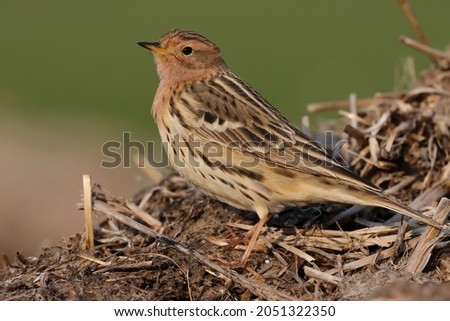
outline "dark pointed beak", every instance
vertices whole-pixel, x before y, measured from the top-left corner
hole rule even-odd
[[[157,42],[138,42],[138,46],[139,45],[147,49],[152,50],[150,49],[154,47],[158,47],[161,45]]]
[[[153,52],[158,55],[164,55],[168,53],[166,50],[160,47],[160,43],[158,42],[138,42],[138,46],[139,45]]]

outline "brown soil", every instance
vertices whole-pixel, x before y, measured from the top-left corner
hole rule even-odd
[[[60,245],[44,249],[39,257],[23,258],[19,254],[9,268],[0,287],[0,299],[5,300],[250,300],[272,298],[252,293],[246,286],[214,271],[191,256],[180,252],[163,241],[147,236],[113,220],[104,220],[95,231],[96,246],[94,251],[87,251],[84,239],[80,234],[67,238]],[[450,299],[449,284],[444,283],[450,279],[450,250],[446,248],[436,251],[425,272],[415,276],[402,271],[401,258],[394,263],[382,262],[351,273],[346,273],[339,284],[329,284],[307,277],[302,271],[305,262],[287,252],[276,249],[288,263],[287,267],[275,257],[272,251],[266,247],[265,251],[252,253],[248,269],[237,270],[238,274],[254,282],[263,282],[273,289],[298,299],[310,300],[413,299]],[[171,176],[157,186],[142,192],[134,199],[138,203],[143,195],[151,194],[146,210],[163,222],[163,234],[206,256],[230,260],[237,260],[243,251],[211,244],[207,239],[214,237],[222,239],[231,239],[239,232],[226,225],[231,222],[251,223],[253,214],[240,212],[205,196],[189,185],[181,177]],[[284,226],[288,235],[293,216],[303,213],[310,217],[313,209],[318,213],[319,207],[285,211],[270,222],[271,226]]]

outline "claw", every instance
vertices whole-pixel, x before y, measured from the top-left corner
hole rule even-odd
[[[231,240],[227,246],[228,248],[232,248],[241,243],[248,243],[247,247],[243,255],[239,261],[231,261],[225,260],[218,258],[211,258],[216,261],[217,261],[226,266],[235,269],[241,268],[245,268],[248,262],[251,253],[253,249],[260,234],[262,228],[267,221],[269,217],[265,217],[259,221],[253,228],[246,233],[245,237],[236,237]]]

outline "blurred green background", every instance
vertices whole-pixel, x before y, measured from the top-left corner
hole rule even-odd
[[[345,1],[321,0],[314,1],[274,0],[221,1],[195,0],[125,1],[115,0],[79,1],[33,0],[10,1],[0,0],[0,146],[1,150],[0,217],[0,252],[13,253],[19,249],[28,254],[35,254],[40,247],[58,242],[60,238],[82,230],[82,215],[75,209],[81,193],[81,175],[87,173],[110,190],[127,198],[148,182],[142,169],[100,169],[101,145],[108,140],[119,140],[124,132],[131,132],[132,138],[138,140],[159,140],[149,110],[158,82],[152,58],[148,51],[136,45],[137,41],[155,41],[165,32],[175,27],[196,31],[206,36],[221,47],[226,63],[239,75],[254,87],[293,121],[298,123],[308,103],[348,98],[349,92],[355,92],[360,97],[371,96],[376,92],[390,92],[394,87],[394,71],[403,57],[413,56],[418,72],[431,64],[426,57],[400,44],[398,40],[399,34],[415,37],[396,1],[349,0]],[[431,45],[443,49],[450,40],[450,1],[410,1],[409,3],[426,34]]]

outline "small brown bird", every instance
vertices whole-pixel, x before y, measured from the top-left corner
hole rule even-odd
[[[245,266],[262,228],[272,214],[280,211],[287,206],[295,206],[325,201],[383,207],[436,227],[441,226],[430,218],[384,196],[378,188],[368,183],[336,161],[323,147],[299,130],[265,99],[230,70],[222,58],[219,48],[208,39],[194,32],[178,30],[172,30],[161,37],[158,42],[140,42],[139,44],[153,52],[160,81],[153,103],[152,110],[161,138],[165,144],[169,160],[178,173],[207,194],[237,208],[256,212],[261,220],[248,233],[250,241],[240,261],[231,265]]]

